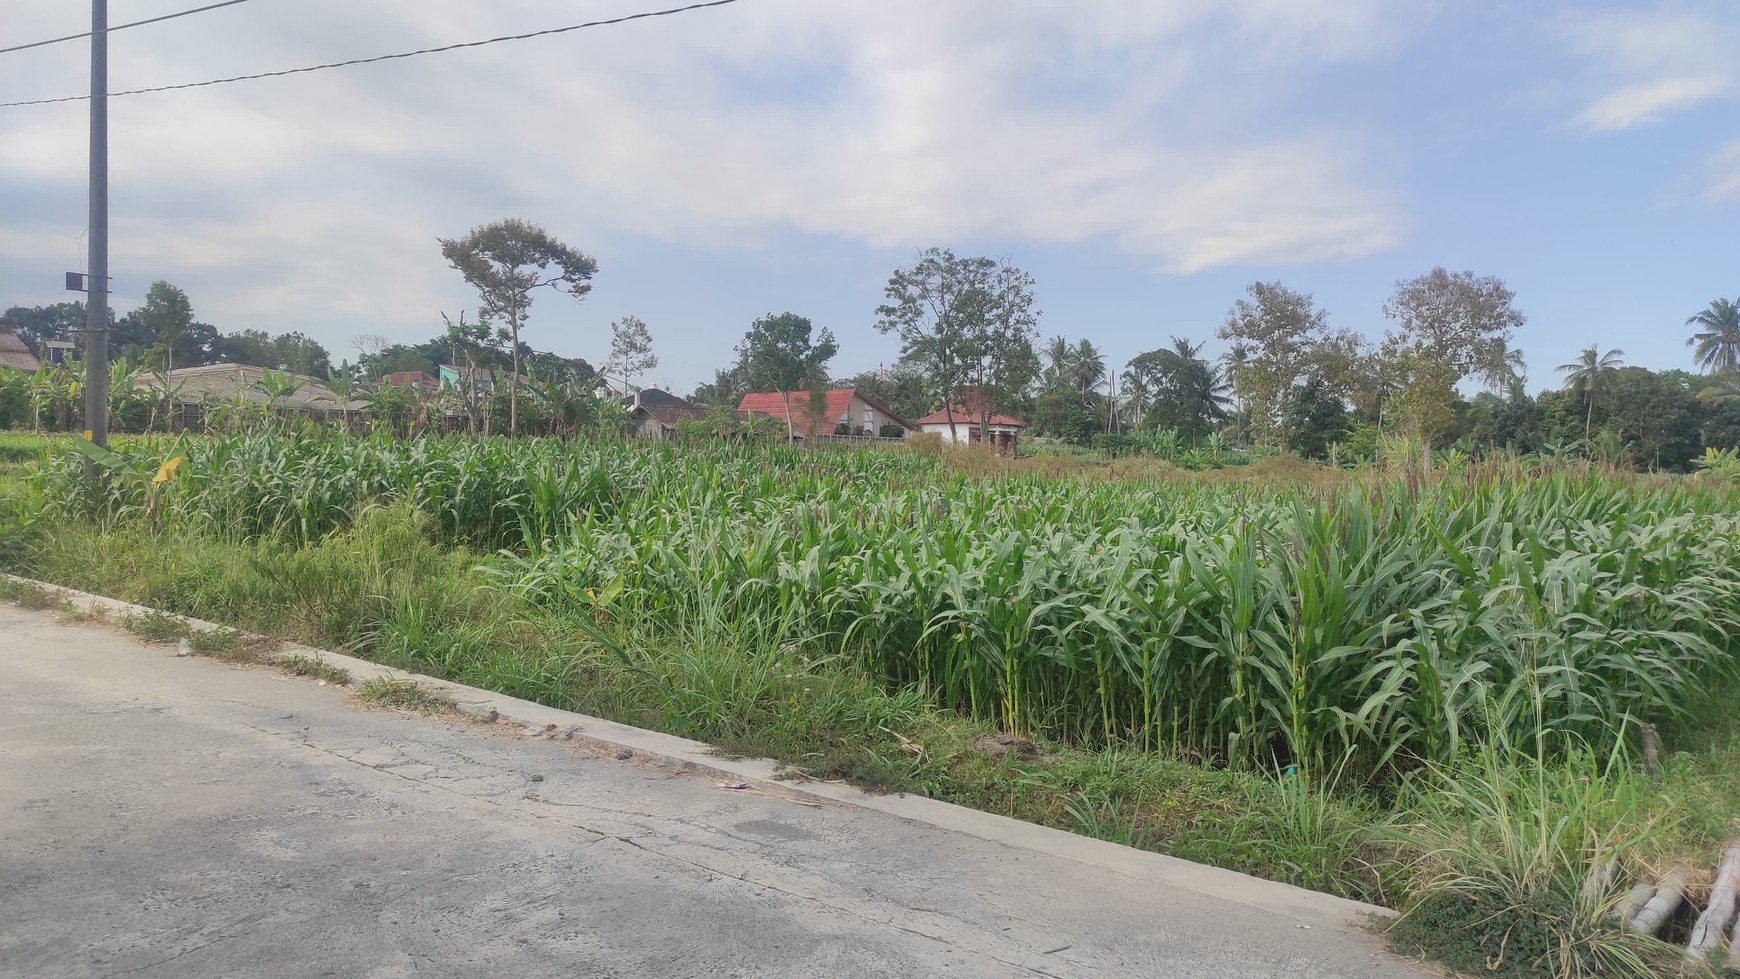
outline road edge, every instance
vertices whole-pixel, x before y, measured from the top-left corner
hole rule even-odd
[[[706,744],[398,669],[333,651],[281,641],[274,653],[317,657],[349,671],[354,685],[375,677],[414,681],[453,701],[463,713],[484,720],[505,719],[540,732],[547,731],[606,750],[625,750],[724,778],[759,783],[778,792],[879,811],[909,821],[1087,865],[1133,879],[1176,888],[1281,915],[1302,925],[1368,933],[1373,922],[1395,917],[1393,910],[1286,884],[923,797],[903,794],[878,795],[847,784],[780,779],[781,765],[770,760],[719,756]],[[222,625],[16,575],[2,574],[7,581],[42,589],[85,611],[167,616],[200,631],[229,629]]]

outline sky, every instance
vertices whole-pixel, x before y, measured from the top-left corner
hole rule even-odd
[[[888,275],[930,245],[1005,259],[1034,275],[1043,334],[1093,338],[1116,365],[1181,335],[1222,350],[1213,333],[1251,281],[1277,281],[1314,295],[1334,324],[1382,337],[1384,302],[1399,281],[1441,266],[1504,278],[1529,322],[1515,336],[1537,390],[1590,343],[1651,369],[1691,368],[1684,320],[1716,298],[1740,296],[1740,5],[1721,0],[742,0],[723,7],[378,64],[111,100],[111,268],[116,309],[132,309],[157,278],[184,288],[199,318],[223,330],[303,331],[348,358],[358,334],[418,343],[478,299],[441,257],[437,240],[506,216],[531,220],[599,262],[585,300],[538,297],[522,338],[537,349],[603,362],[612,320],[633,314],[647,322],[661,363],[642,380],[686,392],[735,360],[733,349],[755,316],[792,310],[837,335],[836,376],[894,362],[899,345],[873,328]],[[515,34],[676,5],[680,0],[256,0],[111,35],[111,91],[192,82]],[[64,301],[63,272],[85,268],[87,104],[0,108],[0,307]],[[88,41],[0,55],[0,103],[88,92]],[[0,47],[89,29],[88,8],[70,0],[0,0]],[[111,24],[202,5],[202,0],[111,0]]]

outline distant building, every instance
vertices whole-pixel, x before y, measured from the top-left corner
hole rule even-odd
[[[202,408],[206,403],[242,400],[261,405],[271,404],[274,410],[301,413],[320,420],[367,409],[367,402],[348,401],[321,381],[309,376],[280,371],[273,372],[294,382],[295,390],[290,394],[274,399],[265,392],[263,381],[267,370],[256,366],[230,363],[208,365],[171,370],[166,380],[155,372],[141,372],[134,381],[137,388],[166,394],[181,413],[181,425],[192,427],[202,423]]]
[[[42,343],[47,362],[56,365],[62,365],[72,358],[76,346],[74,341],[64,340],[46,340]]]
[[[399,388],[410,388],[427,394],[439,390],[441,383],[436,377],[422,371],[397,371],[389,374],[385,380],[386,385]]]
[[[985,427],[989,437],[981,429],[982,418],[962,405],[952,408],[952,423],[949,411],[940,411],[919,419],[916,423],[920,431],[938,433],[945,442],[960,444],[974,444],[987,441],[1000,453],[1013,455],[1017,452],[1019,435],[1025,424],[1022,420],[992,412]]]
[[[654,388],[647,388],[621,398],[623,406],[628,409],[633,425],[633,433],[638,437],[654,439],[669,439],[675,434],[677,422],[686,420],[701,421],[708,417],[707,410],[669,392]]]
[[[442,364],[438,366],[438,387],[460,387],[463,381],[469,383],[475,393],[486,393],[494,388],[497,378],[497,372],[487,369]]]
[[[899,417],[867,393],[855,388],[829,390],[820,414],[811,412],[809,391],[789,392],[792,433],[803,438],[844,436],[904,438],[914,430],[915,426]],[[738,406],[739,414],[775,418],[783,424],[786,418],[786,396],[778,391],[746,394]],[[899,434],[882,435],[884,429],[899,429]]]
[[[28,347],[14,332],[0,332],[0,368],[7,368],[35,374],[41,365],[39,360]]]

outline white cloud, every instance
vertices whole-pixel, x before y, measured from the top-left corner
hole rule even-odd
[[[1688,108],[1728,93],[1732,85],[1731,79],[1716,75],[1666,78],[1656,81],[1623,86],[1599,98],[1578,115],[1578,122],[1594,131],[1616,131],[1643,124],[1657,122],[1673,111]]]
[[[1416,8],[1377,0],[1104,0],[1088,5],[1059,0],[756,0],[715,10],[464,52],[280,79],[113,101],[116,267],[151,268],[179,282],[203,277],[200,312],[217,323],[290,327],[310,316],[369,324],[420,323],[467,300],[436,254],[432,237],[517,212],[590,249],[635,235],[724,249],[767,246],[796,232],[903,247],[978,240],[1062,244],[1105,240],[1181,273],[1246,262],[1314,262],[1355,258],[1396,245],[1407,219],[1362,154],[1363,133],[1300,124],[1288,105],[1321,67],[1385,55],[1416,26]],[[286,67],[508,33],[645,9],[645,2],[398,0],[364,6],[337,0],[302,0],[293,6],[251,5],[115,35],[112,74],[119,88]],[[52,242],[57,256],[82,225],[83,107],[0,110],[0,212],[31,196],[33,217],[0,237],[2,264],[18,270]],[[79,90],[83,60],[70,44],[0,63],[0,90],[24,99]],[[0,0],[0,17],[18,38],[77,29],[63,11]],[[128,15],[149,16],[176,4],[141,0]]]
[[[1668,1],[1646,9],[1609,10],[1591,14],[1577,6],[1562,24],[1575,52],[1589,63],[1598,92],[1577,115],[1574,121],[1591,131],[1617,131],[1661,121],[1669,115],[1714,100],[1740,94],[1740,72],[1732,53],[1740,41],[1740,21],[1733,6]]]
[[[1740,139],[1733,139],[1724,144],[1710,165],[1711,180],[1706,196],[1709,201],[1716,203],[1731,202],[1740,203]]]

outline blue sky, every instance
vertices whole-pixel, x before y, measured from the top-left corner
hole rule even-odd
[[[888,272],[930,244],[1004,257],[1035,274],[1045,333],[1093,337],[1118,364],[1177,335],[1208,340],[1249,281],[1276,279],[1314,294],[1336,324],[1382,337],[1382,303],[1397,282],[1438,265],[1504,277],[1530,321],[1517,337],[1538,389],[1585,344],[1624,348],[1632,364],[1689,368],[1683,320],[1716,296],[1740,296],[1740,4],[1718,0],[1588,3],[1385,0],[954,0],[744,0],[720,9],[382,65],[112,101],[115,303],[129,309],[157,277],[185,287],[200,317],[222,329],[305,330],[344,357],[357,333],[413,342],[439,330],[440,316],[476,305],[433,241],[501,216],[528,217],[596,257],[602,269],[587,300],[539,299],[525,336],[535,347],[602,361],[611,319],[634,313],[650,324],[661,363],[648,379],[685,391],[723,365],[754,315],[793,309],[838,335],[837,374],[892,361],[898,350],[871,326]],[[267,70],[550,27],[658,6],[645,0],[379,0],[258,0],[112,36],[115,89]],[[0,305],[59,301],[60,273],[83,266],[85,109],[80,104],[0,110]],[[76,93],[85,85],[85,48],[71,44],[0,56],[0,101]],[[83,29],[79,4],[0,0],[0,45]],[[195,5],[179,0],[113,0],[117,23]]]

